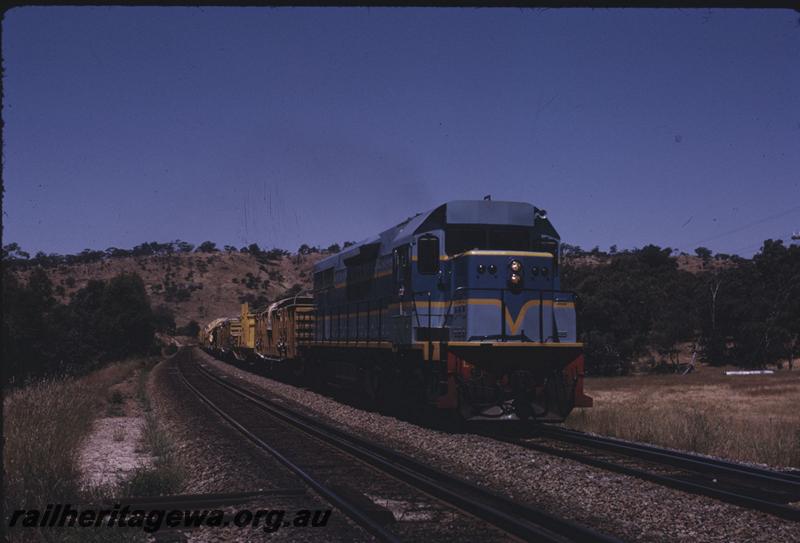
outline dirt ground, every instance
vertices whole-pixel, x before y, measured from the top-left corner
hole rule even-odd
[[[108,390],[108,405],[104,413],[94,421],[92,430],[82,445],[79,455],[80,467],[84,486],[88,488],[115,485],[139,468],[148,466],[152,461],[152,457],[142,449],[140,442],[145,422],[141,406],[136,400],[136,382],[142,369],[138,368],[122,382],[116,384]]]

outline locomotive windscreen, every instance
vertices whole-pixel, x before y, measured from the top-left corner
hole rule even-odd
[[[447,254],[451,256],[471,250],[497,250],[520,251],[544,251],[556,254],[557,242],[549,240],[543,240],[535,230],[529,227],[497,226],[459,226],[449,226],[446,231],[445,248]]]

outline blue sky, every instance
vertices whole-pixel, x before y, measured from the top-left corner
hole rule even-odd
[[[6,12],[3,22],[4,81],[4,243],[17,240],[26,251],[69,252],[175,239],[286,248],[361,239],[449,199],[492,198],[527,201],[546,209],[565,242],[586,247],[639,247],[650,242],[691,252],[697,245],[750,256],[764,238],[785,238],[800,228],[800,17],[793,11],[270,8],[23,7]]]

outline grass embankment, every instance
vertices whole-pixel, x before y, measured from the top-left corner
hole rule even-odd
[[[170,441],[160,427],[146,392],[146,380],[151,368],[157,360],[133,360],[112,364],[84,377],[47,380],[10,392],[4,400],[4,514],[9,515],[13,510],[35,508],[43,511],[47,504],[63,503],[67,504],[96,503],[115,497],[167,494],[177,490],[181,482],[181,475]],[[152,465],[137,469],[129,479],[106,487],[86,488],[83,483],[79,459],[81,445],[92,430],[93,421],[100,416],[125,416],[125,396],[113,387],[129,378],[138,371],[137,397],[144,411],[145,421],[140,447],[153,457]],[[21,528],[8,533],[12,541],[134,541],[145,540],[141,530],[103,530],[74,528],[61,530]],[[8,516],[3,522],[8,526]]]
[[[567,426],[575,429],[663,446],[733,459],[774,465],[800,467],[800,371],[783,371],[772,375],[726,376],[721,368],[700,367],[698,371],[685,376],[675,375],[592,378],[586,379],[586,391],[595,400],[593,408],[575,411],[566,422]]]

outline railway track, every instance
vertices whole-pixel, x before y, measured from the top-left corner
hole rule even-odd
[[[424,504],[436,511],[448,511],[472,522],[477,530],[470,534],[447,532],[443,538],[457,540],[481,534],[481,540],[492,541],[487,525],[496,528],[495,533],[505,534],[499,539],[508,540],[510,535],[523,540],[549,542],[586,541],[610,542],[618,540],[600,532],[510,499],[396,452],[323,423],[315,418],[289,409],[277,399],[271,399],[213,373],[192,359],[191,351],[186,349],[187,356],[177,361],[180,378],[187,388],[232,426],[299,476],[313,489],[379,540],[419,539],[422,534],[405,532],[386,515],[375,515],[373,502],[362,498],[377,486],[395,495],[394,499]],[[362,494],[338,491],[339,486],[358,486]],[[438,530],[434,525],[423,529]],[[457,526],[465,526],[462,519]]]
[[[800,521],[800,509],[787,504],[800,501],[800,474],[779,472],[673,450],[594,435],[558,427],[536,427],[536,437],[504,440],[526,448],[574,460],[585,464],[635,477],[680,490],[707,496],[747,508],[767,513],[793,521]]]

